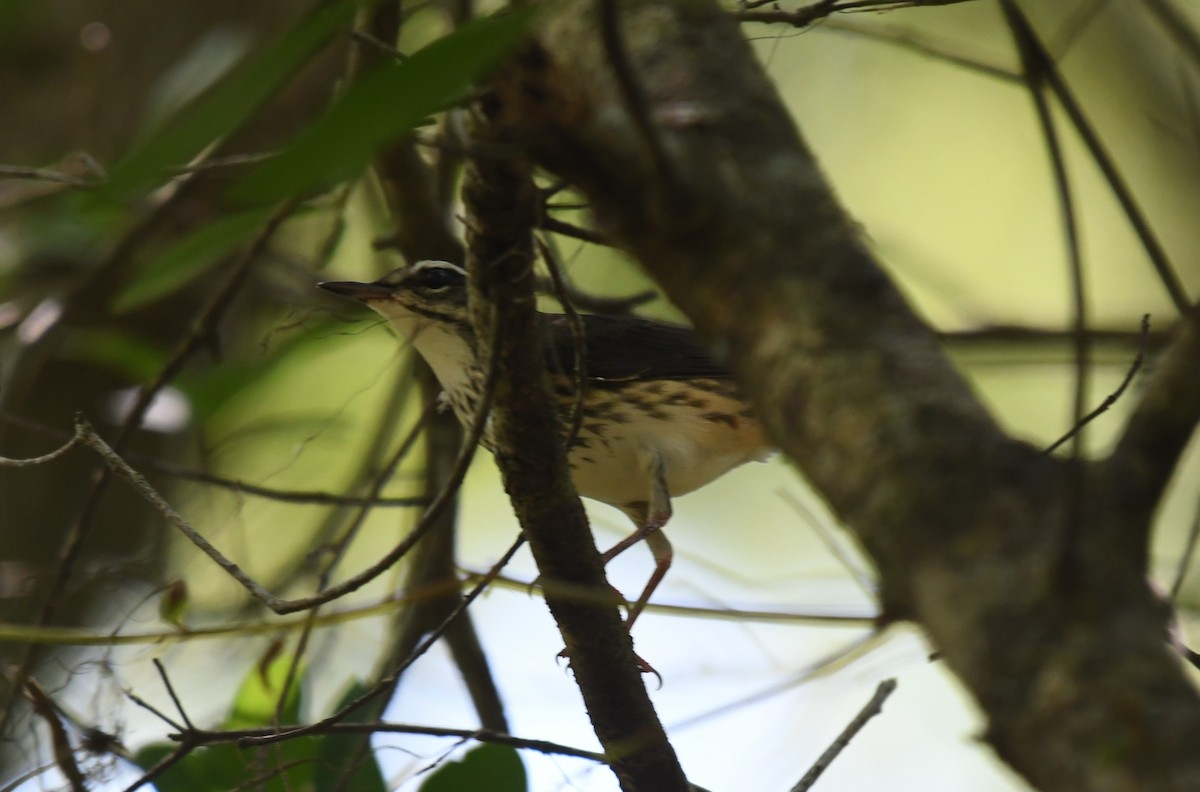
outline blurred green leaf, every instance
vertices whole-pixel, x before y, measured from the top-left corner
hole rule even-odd
[[[267,221],[270,211],[264,207],[218,219],[204,226],[178,242],[141,269],[112,300],[111,311],[119,314],[133,310],[175,291],[222,260],[257,231]]]
[[[388,788],[371,748],[369,735],[332,735],[321,736],[318,747],[315,778],[317,790],[347,789],[356,792],[385,792]],[[364,693],[368,688],[360,682],[355,682],[337,704],[334,711],[340,710],[347,704]],[[346,718],[343,722],[354,723],[364,723],[370,721],[371,707],[361,707]],[[347,761],[359,758],[352,768],[347,767]]]
[[[154,786],[161,792],[224,792],[237,788],[249,775],[246,755],[233,745],[215,745],[205,748],[200,748],[186,756],[154,780]],[[176,749],[179,745],[172,743],[157,743],[141,748],[133,758],[134,763],[144,770],[148,770]]]
[[[161,181],[168,169],[186,164],[208,145],[228,135],[237,128],[296,71],[303,66],[336,32],[349,26],[362,0],[341,0],[341,2],[321,3],[282,38],[257,50],[208,91],[176,113],[148,137],[145,143],[114,168],[107,183],[93,193],[103,198],[120,199]]]
[[[186,582],[180,579],[176,579],[167,586],[159,602],[159,614],[162,619],[184,631],[187,630],[184,618],[188,608],[188,595]]]
[[[282,650],[282,644],[277,642],[271,646],[257,665],[244,679],[235,697],[233,710],[226,724],[229,729],[243,729],[271,725],[276,722],[276,711],[280,712],[277,721],[282,724],[299,723],[301,702],[302,672],[298,671],[292,680],[283,704],[279,706],[279,700],[294,658]]]
[[[134,334],[111,326],[91,326],[66,334],[60,355],[64,359],[85,361],[93,365],[104,367],[123,376],[134,383],[148,381],[155,377],[167,359],[167,352],[162,346],[144,341]]]
[[[367,166],[377,148],[411,130],[429,116],[463,97],[473,80],[510,50],[529,27],[532,12],[525,11],[497,15],[472,22],[448,36],[441,38],[402,62],[387,64],[363,76],[338,99],[326,114],[298,136],[281,154],[262,164],[234,189],[234,198],[254,204],[271,203],[353,178]]]
[[[461,761],[445,763],[421,785],[420,792],[461,792],[465,790],[487,790],[491,792],[526,792],[528,787],[525,770],[516,748],[494,744],[483,744],[468,751]]]

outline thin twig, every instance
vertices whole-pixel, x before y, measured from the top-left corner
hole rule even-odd
[[[405,671],[420,657],[425,654],[444,633],[449,625],[481,594],[486,590],[524,543],[525,536],[521,535],[480,581],[462,599],[437,627],[428,634],[425,638],[397,668],[381,680],[372,688],[346,704],[332,715],[316,723],[280,732],[256,732],[238,740],[239,747],[269,744],[311,733],[318,733],[331,724],[339,723],[360,707],[377,697],[380,693],[390,689]]]
[[[382,54],[398,62],[402,62],[408,60],[409,56],[398,50],[395,46],[391,45],[367,31],[356,28],[349,31],[350,37],[359,43],[367,45]]]
[[[131,690],[125,690],[125,695],[132,703],[141,708],[146,710],[157,717],[178,732],[185,732],[189,730],[186,726],[175,721],[160,710],[132,692]]]
[[[1175,8],[1169,0],[1143,0],[1142,7],[1159,20],[1166,34],[1173,38],[1180,51],[1192,60],[1192,68],[1200,68],[1200,34],[1187,16]]]
[[[168,694],[175,706],[185,725],[188,730],[195,730],[195,726],[190,720],[165,670],[165,668],[158,658],[154,658],[153,663],[161,679]]]
[[[170,174],[176,176],[202,174],[212,171],[245,168],[270,160],[279,155],[276,151],[252,154],[235,154],[219,157],[215,157],[191,164],[170,169]]]
[[[1072,325],[1074,353],[1074,384],[1072,406],[1072,429],[1068,434],[1070,442],[1070,462],[1065,481],[1067,497],[1061,556],[1065,574],[1074,574],[1077,540],[1082,530],[1085,487],[1083,466],[1085,417],[1090,368],[1090,343],[1086,333],[1088,325],[1083,263],[1074,198],[1056,125],[1046,94],[1048,59],[1032,38],[1032,30],[1013,0],[1001,0],[1001,8],[1020,56],[1023,75],[1046,143],[1061,214],[1066,245],[1068,273],[1071,286]]]
[[[143,385],[118,432],[110,450],[115,457],[138,426],[159,391],[179,373],[194,353],[212,341],[219,322],[248,273],[278,229],[296,207],[296,200],[290,199],[279,206],[266,221],[256,237],[233,264],[225,281],[209,298],[195,317],[190,333],[175,349],[151,382]],[[95,515],[109,482],[109,472],[100,472],[94,479],[82,502],[76,519],[62,543],[47,594],[34,622],[43,626],[50,623],[61,605],[68,582],[72,579],[85,542],[91,532]],[[16,693],[31,672],[36,660],[35,647],[29,646],[24,649],[13,676],[14,684],[0,714],[0,734],[4,731],[12,715]],[[94,280],[97,272],[119,268],[118,252],[134,247],[149,230],[151,223],[149,219],[129,233],[91,275]],[[101,439],[92,431],[94,441]],[[176,197],[185,191],[178,190]]]
[[[437,516],[452,499],[466,473],[485,427],[498,375],[498,367],[493,356],[489,360],[478,410],[454,469],[444,488],[406,537],[376,563],[341,583],[312,596],[290,600],[276,597],[242,571],[240,567],[222,554],[190,525],[137,471],[132,468],[82,419],[77,419],[85,428],[81,440],[98,453],[109,467],[129,484],[166,519],[257,599],[276,613],[281,615],[315,607],[359,589],[391,567],[419,541],[434,523]]]
[[[1141,345],[1138,352],[1119,386],[1102,401],[1100,405],[1083,417],[1065,434],[1044,450],[1043,454],[1050,454],[1074,436],[1081,428],[1111,408],[1121,397],[1132,381],[1143,364],[1147,350],[1150,327],[1149,314],[1143,316],[1141,324]]]
[[[802,501],[789,491],[781,488],[777,491],[780,497],[792,507],[805,521],[830,552],[843,566],[860,589],[872,603],[879,604],[879,593],[876,583],[858,561],[854,559],[825,523],[812,513]]]
[[[0,622],[0,642],[72,646],[111,646],[141,644],[162,644],[168,642],[222,637],[273,634],[303,628],[307,618],[286,618],[265,621],[222,623],[204,627],[189,627],[185,632],[177,628],[136,633],[110,633],[98,634],[81,628],[61,627],[34,627],[29,625]],[[441,588],[428,587],[402,595],[393,595],[365,605],[324,613],[316,618],[318,626],[330,626],[360,619],[377,616],[423,598],[436,596],[441,593]]]
[[[845,613],[790,612],[779,610],[756,610],[727,607],[704,607],[650,602],[645,605],[644,611],[687,618],[741,622],[753,621],[782,624],[823,624],[832,626],[869,627],[878,624],[880,616],[879,612]],[[560,584],[554,588],[568,598],[581,602],[611,602],[613,597],[607,592],[598,592],[593,588],[564,586]],[[500,576],[494,583],[497,587],[529,593],[545,587],[538,581],[529,581]],[[466,569],[466,583],[479,579],[486,573]],[[618,607],[629,607],[633,602],[620,601]]]
[[[401,507],[408,508],[429,505],[430,499],[424,496],[396,497],[378,497],[343,495],[325,491],[309,490],[287,490],[267,487],[164,461],[145,453],[129,450],[124,457],[146,470],[202,484],[223,488],[236,493],[282,502],[300,504],[343,506]],[[34,421],[0,411],[0,421],[46,437],[60,439],[67,437],[66,433]],[[66,445],[47,455],[26,460],[11,460],[0,457],[0,467],[24,467],[51,461],[79,442],[79,438],[73,436]]]
[[[604,235],[597,231],[577,226],[544,214],[537,223],[542,230],[574,238],[597,245],[612,246],[612,242]]]
[[[636,308],[656,299],[659,295],[655,290],[649,289],[624,297],[613,297],[588,294],[577,289],[564,279],[564,286],[567,297],[574,306],[593,313],[615,316],[630,316]],[[537,277],[536,289],[543,293],[555,291],[556,287],[550,279],[545,277]]]
[[[547,267],[554,289],[555,295],[561,304],[569,322],[574,346],[575,368],[575,391],[565,443],[565,447],[569,453],[581,428],[584,415],[584,406],[587,390],[587,357],[585,327],[582,319],[571,300],[556,257],[551,249],[541,237],[535,237],[536,244]]]
[[[10,467],[19,468],[39,465],[54,461],[79,444],[81,438],[78,432],[74,436],[58,449],[40,456],[23,459],[8,458],[0,456],[0,467]]]
[[[828,19],[813,30],[853,36],[890,45],[1007,83],[1019,82],[1021,76],[1005,66],[987,62],[962,52],[955,51],[951,45],[934,40],[924,34],[898,26],[884,25],[873,22],[865,24],[857,20],[846,18]]]
[[[25,680],[24,685],[25,692],[32,704],[34,711],[45,723],[50,735],[55,764],[69,783],[72,792],[87,792],[88,788],[87,780],[75,759],[74,750],[58,712],[58,708],[37,682],[32,677]]]
[[[849,0],[842,2],[835,0],[818,0],[820,1],[794,11],[773,10],[769,11],[747,10],[736,12],[739,20],[744,22],[781,23],[799,27],[805,27],[834,13],[870,11],[889,11],[907,8],[953,5],[974,0]],[[755,9],[774,0],[756,0],[743,4],[744,9]]]
[[[944,342],[960,345],[1006,344],[1017,345],[1044,345],[1055,346],[1074,341],[1075,335],[1073,331],[1017,325],[991,325],[974,329],[937,332],[938,338]],[[1115,344],[1145,346],[1147,350],[1159,348],[1169,339],[1169,333],[1164,331],[1153,331],[1148,334],[1141,330],[1098,329],[1094,327],[1088,329],[1087,335],[1092,344]]]
[[[192,744],[185,742],[161,760],[125,789],[123,792],[134,792],[157,778],[192,752],[196,746]]]
[[[380,721],[364,723],[343,723],[337,722],[324,724],[320,733],[329,734],[396,733],[452,738],[504,745],[551,755],[563,755],[605,763],[607,759],[603,754],[545,740],[523,738],[491,729],[461,729]],[[198,731],[190,735],[197,745],[208,745],[230,743],[244,744],[248,741],[263,737],[273,736],[261,727],[241,730],[219,731]],[[171,739],[179,739],[185,735],[171,735]]]
[[[0,178],[25,179],[50,182],[80,188],[90,188],[96,186],[98,182],[53,169],[0,164]]]
[[[1027,55],[1035,60],[1039,75],[1051,89],[1100,170],[1130,223],[1167,293],[1182,316],[1190,308],[1191,300],[1166,252],[1111,156],[1100,140],[1092,125],[1049,54],[1026,18],[1019,11],[1009,21],[1017,36],[1023,59]]]
[[[421,436],[421,431],[433,414],[437,404],[430,402],[416,423],[409,431],[391,457],[376,472],[369,486],[368,496],[376,497],[392,476],[396,468],[409,453]],[[343,558],[353,540],[371,513],[370,506],[362,506],[343,530],[341,535],[333,544],[327,562],[318,577],[316,587],[318,592],[323,591],[328,585],[338,565]],[[276,720],[280,718],[290,690],[300,671],[300,667],[318,618],[319,608],[314,607],[309,610],[297,644],[292,654],[285,678],[278,696],[275,714]],[[407,383],[404,383],[403,393],[407,391]]]
[[[881,713],[883,704],[897,688],[896,679],[887,679],[880,683],[872,697],[862,709],[794,787],[792,787],[791,792],[805,792],[811,788],[822,774],[848,745],[869,720]]]

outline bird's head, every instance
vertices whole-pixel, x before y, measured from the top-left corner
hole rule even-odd
[[[472,333],[467,301],[466,272],[461,267],[444,261],[421,261],[411,266],[398,269],[372,283],[343,281],[319,283],[320,287],[335,294],[362,302],[383,316],[404,335],[415,341],[424,330],[434,328],[466,337]]]

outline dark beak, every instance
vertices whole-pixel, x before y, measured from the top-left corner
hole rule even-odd
[[[376,283],[342,282],[324,282],[317,285],[321,288],[340,296],[364,302],[368,302],[385,299],[391,295],[392,289],[388,286]]]

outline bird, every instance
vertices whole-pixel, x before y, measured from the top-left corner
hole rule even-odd
[[[582,314],[582,344],[568,315],[539,312],[538,319],[550,387],[564,432],[569,433],[582,367],[583,381],[582,416],[567,453],[572,478],[579,495],[617,507],[633,521],[636,530],[601,556],[605,564],[638,542],[646,541],[656,564],[638,599],[627,606],[626,629],[631,628],[671,565],[674,550],[662,530],[672,515],[671,499],[703,487],[743,463],[766,460],[773,452],[759,419],[725,367],[718,363],[688,327],[644,317]],[[331,293],[361,302],[381,315],[429,364],[443,389],[443,397],[464,427],[472,427],[483,389],[485,369],[469,313],[466,270],[451,262],[427,260],[394,270],[375,282],[328,281],[317,285]],[[482,434],[480,444],[495,451],[489,421]],[[583,356],[583,367],[576,366],[579,351]]]

